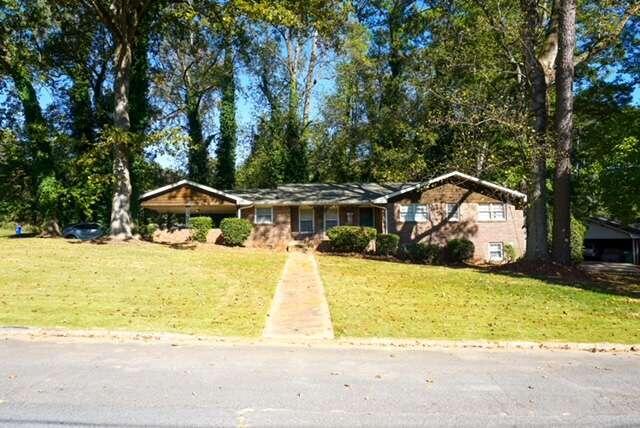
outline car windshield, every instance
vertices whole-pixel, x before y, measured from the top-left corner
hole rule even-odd
[[[96,224],[79,224],[81,225],[77,225],[76,228],[81,229],[96,229],[100,227]]]

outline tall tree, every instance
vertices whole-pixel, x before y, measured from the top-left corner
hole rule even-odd
[[[235,111],[236,107],[235,62],[235,58],[233,42],[233,34],[229,34],[232,30],[226,30],[227,32],[224,37],[224,59],[222,68],[221,87],[220,126],[220,136],[216,150],[216,154],[217,166],[215,176],[215,185],[224,189],[230,189],[235,186],[236,136],[237,128]]]
[[[221,85],[226,84],[223,68],[224,36],[226,30],[232,31],[223,24],[227,8],[212,1],[194,1],[190,0],[167,10],[161,32],[162,36],[156,58],[153,90],[160,109],[165,111],[164,121],[176,123],[185,128],[189,138],[187,150],[187,174],[190,179],[201,183],[215,185],[209,150],[215,136],[213,127],[209,125],[213,120],[213,113],[216,108],[217,92]]]
[[[626,83],[597,81],[587,89],[577,93],[575,101],[575,151],[572,176],[572,210],[580,219],[595,215],[616,219],[626,223],[633,223],[640,220],[640,200],[637,196],[637,190],[640,186],[640,108],[633,104],[633,81]]]
[[[134,51],[139,34],[138,29],[144,18],[151,0],[81,0],[88,6],[92,7],[100,19],[110,31],[115,42],[114,62],[115,66],[114,92],[115,96],[114,125],[119,132],[115,136],[113,169],[115,180],[115,187],[112,201],[111,222],[111,237],[115,239],[128,239],[132,237],[131,195],[132,191],[129,163],[129,150],[128,143],[131,124],[129,114],[129,96],[132,60]]]
[[[307,158],[308,146],[307,136],[310,120],[312,94],[317,81],[317,68],[328,48],[336,40],[345,18],[345,3],[340,1],[326,1],[314,0],[305,2],[282,0],[277,2],[265,1],[250,2],[242,1],[237,2],[240,11],[253,19],[255,36],[252,51],[249,55],[249,67],[257,77],[259,90],[268,107],[267,115],[274,126],[263,126],[262,130],[273,130],[282,125],[283,133],[277,133],[282,140],[274,143],[283,145],[285,156],[281,177],[286,181],[304,182],[309,180],[308,162]]]
[[[546,260],[549,256],[547,227],[547,163],[553,147],[550,143],[548,133],[550,112],[549,99],[551,95],[550,91],[556,81],[556,61],[558,54],[558,5],[560,0],[520,0],[522,16],[521,30],[526,82],[529,88],[530,109],[533,120],[534,140],[531,150],[529,181],[529,197],[527,213],[527,258],[533,260]],[[613,46],[619,43],[619,36],[632,16],[640,12],[640,3],[629,1],[621,1],[616,7],[612,7],[611,2],[600,2],[592,0],[580,3],[581,9],[585,11],[580,22],[581,33],[580,38],[585,41],[575,53],[574,62],[575,69],[585,72],[591,64]],[[484,8],[490,21],[495,10],[498,14],[505,5],[498,1],[489,8]],[[494,19],[495,29],[504,41],[509,29]],[[518,61],[514,61],[514,65],[518,68]]]
[[[522,34],[524,54],[524,68],[526,72],[530,95],[530,106],[534,122],[533,126],[535,142],[532,147],[531,167],[529,179],[529,196],[526,220],[527,224],[527,242],[526,257],[531,260],[544,260],[548,259],[547,184],[547,153],[548,149],[547,136],[549,110],[548,103],[548,88],[553,79],[552,73],[557,49],[557,36],[555,28],[555,19],[544,15],[549,13],[540,7],[539,0],[521,0],[521,6],[524,17]],[[542,31],[547,33],[546,39],[540,35]],[[540,45],[540,39],[544,40],[541,50]],[[556,13],[552,8],[551,13]]]
[[[556,131],[557,135],[555,177],[554,184],[554,208],[552,254],[555,261],[565,264],[569,263],[571,259],[571,233],[570,229],[571,209],[570,201],[571,195],[570,181],[571,177],[571,160],[573,129],[573,106],[574,54],[576,43],[576,0],[560,0],[558,27],[558,39],[559,43],[556,70],[556,98],[557,102],[556,113]]]
[[[36,83],[44,68],[41,57],[41,40],[51,27],[51,15],[49,6],[42,2],[33,2],[18,0],[0,3],[0,17],[2,24],[0,31],[0,77],[9,79],[13,84],[22,112],[23,121],[22,132],[25,138],[25,162],[29,162],[30,206],[30,220],[35,222],[43,220],[40,200],[42,183],[48,178],[53,179],[56,172],[56,167],[48,124],[37,96]]]

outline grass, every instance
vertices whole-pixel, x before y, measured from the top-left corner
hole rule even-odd
[[[398,337],[440,339],[474,339],[640,343],[640,299],[581,289],[535,279],[488,273],[471,268],[454,268],[412,265],[332,256],[319,256],[318,260],[327,295],[336,334],[342,336]]]
[[[100,244],[72,242],[59,239],[26,238],[22,239],[6,238],[12,231],[0,232],[0,325],[82,328],[101,328],[143,331],[170,331],[219,335],[255,336],[260,334],[284,261],[284,254],[264,251],[207,246],[193,250],[183,250],[150,243]]]

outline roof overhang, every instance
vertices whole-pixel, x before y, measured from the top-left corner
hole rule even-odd
[[[251,205],[252,202],[235,195],[204,185],[184,179],[172,184],[161,187],[145,193],[140,196],[139,200],[143,201],[186,185],[190,186],[201,191],[225,198],[231,200],[237,205]]]
[[[259,207],[276,206],[288,206],[292,207],[301,206],[361,206],[371,206],[375,204],[370,200],[356,201],[323,200],[307,200],[299,201],[277,200],[262,200],[251,203],[251,204]]]
[[[476,177],[465,174],[458,171],[454,171],[434,178],[426,182],[418,183],[414,185],[375,199],[371,202],[378,204],[386,204],[389,200],[407,193],[427,188],[451,178],[459,178],[465,181],[473,182],[475,184],[489,188],[509,195],[526,203],[527,197],[525,194],[508,188],[488,181],[482,180]]]
[[[621,223],[611,220],[600,217],[593,217],[589,219],[588,218],[587,223],[595,224],[607,229],[614,231],[618,233],[627,235],[631,239],[640,239],[640,231],[636,231],[635,227],[626,226]]]

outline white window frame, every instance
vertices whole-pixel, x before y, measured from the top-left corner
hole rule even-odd
[[[430,208],[428,204],[410,203],[412,204],[400,205],[399,214],[399,221],[405,223],[403,222],[407,222],[424,223],[430,221]],[[413,217],[408,219],[408,215],[412,206],[420,206],[425,207],[424,219],[418,219],[416,216],[416,211],[413,212]]]
[[[460,208],[461,208],[460,204],[452,203],[447,203],[446,206],[446,218],[451,222],[459,222],[460,220]],[[450,216],[450,207],[452,207],[452,205],[455,209],[453,211],[453,215]]]
[[[503,262],[505,257],[504,250],[504,243],[502,242],[489,242],[487,247],[488,249],[487,254],[487,258],[489,262]],[[491,253],[491,249],[492,245],[499,245],[500,247],[500,257],[501,258],[497,259],[492,258]]]
[[[325,207],[324,214],[324,218],[323,223],[325,233],[328,229],[327,228],[327,212],[332,209],[335,209],[336,213],[336,226],[333,227],[335,227],[340,226],[340,222],[339,207],[335,206],[333,207],[331,206],[327,206],[329,207]]]
[[[478,207],[477,214],[478,221],[485,222],[502,222],[507,220],[507,208],[505,203],[478,203]],[[488,207],[488,211],[484,211],[489,213],[489,219],[480,219],[480,208],[484,206]],[[496,210],[493,208],[499,206],[502,208],[503,218],[496,218],[495,216]]]
[[[298,209],[298,229],[299,233],[306,234],[311,234],[315,233],[315,210],[313,207],[303,206],[299,206]],[[312,230],[310,231],[303,231],[301,226],[302,224],[302,216],[301,211],[304,210],[310,210],[311,212],[311,218]]]
[[[270,225],[274,224],[274,213],[273,206],[258,206],[254,207],[254,224],[259,225]],[[268,221],[259,221],[258,218],[258,209],[269,209],[270,211],[270,220]]]

